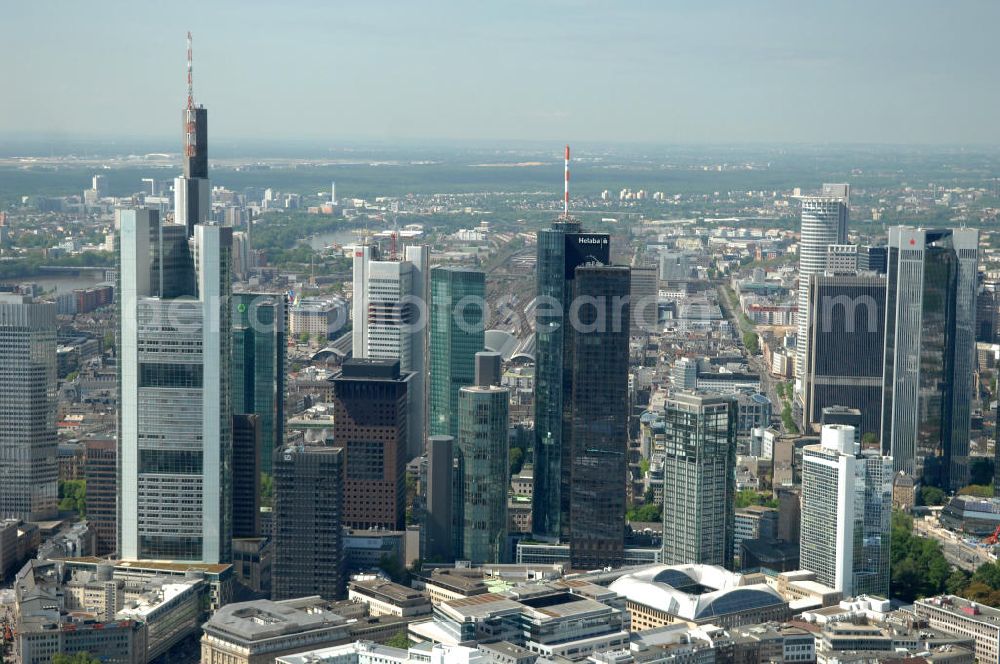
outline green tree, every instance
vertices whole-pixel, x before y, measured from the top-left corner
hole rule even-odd
[[[391,647],[401,649],[405,649],[409,648],[410,643],[405,631],[401,630],[385,642],[385,645]]]
[[[509,469],[510,477],[520,472],[524,461],[524,451],[519,447],[511,447],[509,450]]]
[[[873,448],[878,446],[879,439],[878,435],[873,432],[867,432],[863,434],[861,441],[863,449],[868,449]]]
[[[662,520],[662,508],[658,505],[651,503],[646,504],[631,508],[627,512],[626,517],[629,522],[658,522]]]
[[[942,505],[945,499],[945,495],[944,491],[937,487],[925,486],[926,487],[921,487],[918,496],[919,500],[919,504],[927,506],[933,506]]]
[[[83,518],[86,514],[86,485],[85,480],[65,480],[59,482],[59,509],[62,511],[75,511]]]
[[[273,506],[273,480],[270,474],[262,472],[261,475],[261,505],[267,507]]]
[[[749,353],[755,355],[759,353],[759,345],[757,333],[751,331],[743,332],[742,338],[744,345]]]

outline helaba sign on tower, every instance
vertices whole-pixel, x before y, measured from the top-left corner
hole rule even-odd
[[[571,281],[574,277],[576,266],[595,262],[606,265],[610,262],[610,235],[601,233],[570,233],[565,236],[565,278]]]

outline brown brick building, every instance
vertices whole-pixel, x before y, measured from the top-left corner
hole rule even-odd
[[[354,528],[380,527],[391,530],[405,530],[405,478],[407,427],[407,386],[412,374],[401,374],[398,360],[372,359],[363,358],[344,361],[341,373],[334,377],[334,444],[345,450],[344,525]]]

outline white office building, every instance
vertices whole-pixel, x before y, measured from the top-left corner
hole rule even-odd
[[[156,210],[132,209],[116,211],[121,236],[120,263],[120,329],[119,550],[121,558],[211,562],[229,562],[231,545],[231,418],[229,377],[230,331],[230,257],[232,228],[196,224],[189,238],[186,226],[161,224]]]
[[[425,245],[407,246],[401,260],[380,260],[377,247],[369,245],[355,247],[353,271],[353,298],[352,307],[353,329],[352,345],[354,358],[399,359],[401,373],[414,373],[408,382],[408,432],[407,453],[409,459],[419,456],[423,451],[426,428],[427,397],[426,393],[427,373],[429,305],[429,248]]]
[[[805,373],[808,339],[808,315],[801,315],[808,310],[809,277],[814,274],[823,274],[826,270],[829,245],[846,244],[850,186],[823,184],[823,195],[801,197],[801,232],[799,246],[799,300],[796,345],[796,378],[801,381]]]
[[[891,458],[872,453],[861,454],[853,426],[833,424],[822,427],[820,444],[803,448],[802,474],[800,567],[816,574],[819,582],[837,589],[846,597],[864,594],[889,597],[889,546],[893,471]]]

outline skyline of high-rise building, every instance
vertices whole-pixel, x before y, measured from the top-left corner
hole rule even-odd
[[[257,416],[260,433],[261,472],[270,473],[273,451],[284,443],[285,360],[287,329],[286,300],[284,294],[234,293],[232,297],[232,408],[234,414],[253,414]]]
[[[485,274],[479,270],[443,266],[431,268],[430,335],[430,351],[429,434],[457,436],[458,428],[457,412],[460,388],[473,384],[475,377],[475,354],[483,350],[485,337],[484,304],[486,300]]]
[[[54,519],[58,513],[57,417],[56,304],[37,301],[27,296],[0,293],[0,460],[0,518],[16,518],[32,521]]]
[[[817,426],[821,421],[823,409],[832,406],[856,408],[862,412],[859,434],[881,435],[881,403],[884,363],[886,283],[884,275],[856,274],[815,274],[809,277],[808,336],[809,340],[806,370],[804,376],[804,409],[803,420],[807,426]]]
[[[803,447],[802,471],[800,564],[803,569],[816,573],[818,581],[840,591],[845,598],[863,594],[889,598],[889,547],[893,473],[892,459],[873,452],[862,453],[853,426],[832,424],[822,427],[820,444]]]
[[[344,525],[354,528],[380,528],[390,530],[405,530],[405,469],[407,461],[406,448],[408,419],[410,375],[401,373],[399,359],[352,358],[344,361],[340,373],[332,378],[334,397],[334,445],[344,450]]]
[[[425,245],[407,245],[401,255],[390,255],[385,259],[381,259],[377,246],[365,244],[355,247],[353,262],[352,339],[353,358],[396,359],[400,364],[400,371],[409,375],[408,400],[408,438],[405,452],[408,460],[420,455],[424,449],[427,426],[427,363],[428,347],[427,330],[429,317],[428,304],[430,261],[429,247]]]
[[[821,196],[800,196],[800,218],[799,269],[798,273],[799,285],[798,312],[808,312],[809,278],[815,274],[822,274],[827,268],[828,245],[847,243],[850,184],[839,185],[823,184]],[[799,315],[797,321],[795,374],[801,390],[801,381],[806,369],[808,352],[808,315]]]
[[[345,449],[319,444],[311,445],[289,444],[275,451],[274,467],[274,509],[272,582],[272,599],[279,600],[318,595],[326,599],[339,599],[343,597],[346,585],[342,530],[344,509]]]
[[[893,457],[896,471],[903,471],[921,482],[956,491],[967,484],[973,374],[975,359],[975,322],[979,232],[975,229],[926,229],[898,226],[889,228],[889,244],[885,360],[882,431],[883,453]]]
[[[571,352],[572,384],[569,407],[571,440],[570,475],[570,562],[575,569],[593,569],[622,565],[624,557],[629,404],[629,361],[631,273],[629,267],[591,264],[576,267],[573,294],[576,302],[590,302],[579,307],[579,320],[572,332]]]
[[[537,233],[536,276],[536,296],[547,304],[536,311],[536,363],[534,393],[535,421],[533,510],[533,530],[536,537],[549,540],[569,538],[571,431],[569,407],[572,391],[572,365],[564,361],[573,337],[568,315],[573,295],[573,282],[578,266],[589,262],[610,263],[610,236],[602,233],[583,233],[579,222],[564,217]]]
[[[462,558],[477,563],[496,563],[506,561],[508,528],[507,501],[509,478],[509,390],[495,385],[483,384],[476,380],[476,384],[461,387],[459,391],[456,447],[460,480]]]
[[[735,515],[736,402],[733,396],[681,390],[667,399],[664,413],[665,433],[663,471],[663,516],[664,520],[663,559],[664,564],[700,564],[719,565],[731,569],[733,564]]]
[[[232,228],[197,224],[190,240],[185,226],[162,224],[156,210],[125,209],[115,212],[120,233],[119,354],[119,552],[125,559],[155,559],[220,563],[231,559],[231,497],[232,417],[230,393],[230,287],[229,254]]]

